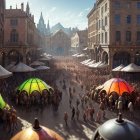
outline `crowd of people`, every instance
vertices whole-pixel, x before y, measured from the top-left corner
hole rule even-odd
[[[0,90],[6,101],[7,102],[13,101],[16,103],[15,106],[20,106],[23,108],[28,109],[35,105],[41,109],[47,105],[51,105],[55,111],[59,111],[59,105],[63,97],[62,92],[68,91],[68,99],[70,101],[65,103],[69,105],[69,112],[64,110],[64,120],[67,127],[69,124],[69,120],[78,120],[76,121],[82,120],[86,123],[87,122],[91,122],[95,121],[101,123],[106,117],[106,110],[112,111],[117,113],[128,111],[132,120],[134,117],[134,111],[140,104],[140,98],[138,92],[136,92],[135,96],[129,96],[125,93],[123,96],[119,96],[115,93],[108,95],[96,88],[97,87],[103,84],[103,83],[111,78],[111,75],[107,69],[102,70],[98,69],[91,69],[81,64],[76,60],[70,57],[60,57],[54,61],[50,64],[51,70],[43,71],[36,73],[21,74],[17,73],[10,77],[4,81],[0,81],[1,85]],[[37,77],[44,81],[48,84],[54,89],[50,91],[44,90],[41,93],[34,91],[30,96],[26,91],[18,92],[17,87],[26,80],[33,77]],[[16,111],[11,111],[11,109],[4,111],[0,110],[0,114],[4,119],[6,128],[10,124],[10,128],[16,127],[10,122],[14,122],[16,119]],[[57,82],[59,78],[59,83],[60,87],[58,87]],[[79,92],[76,88],[80,87]],[[8,117],[5,116],[10,116],[10,120]],[[60,86],[62,89],[61,91]],[[13,123],[16,124],[18,123]]]

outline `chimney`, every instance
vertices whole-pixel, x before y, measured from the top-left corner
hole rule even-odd
[[[12,6],[10,6],[10,9],[12,9]]]
[[[21,10],[24,11],[24,3],[21,3]]]

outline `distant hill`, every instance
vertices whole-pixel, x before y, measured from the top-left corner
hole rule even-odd
[[[78,28],[72,28],[72,30],[70,26],[70,28],[66,28],[60,23],[55,24],[57,25],[52,26],[51,31],[52,35],[53,34],[59,30],[62,30],[70,36],[75,32],[78,31]]]

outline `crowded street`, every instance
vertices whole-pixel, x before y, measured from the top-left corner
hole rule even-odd
[[[96,99],[92,99],[92,97],[88,95],[92,87],[96,86],[96,87],[103,83],[110,78],[110,75],[101,76],[80,64],[79,62],[71,57],[55,57],[53,61],[51,59],[50,63],[52,67],[47,76],[42,74],[40,77],[36,74],[36,77],[43,78],[44,81],[50,81],[51,78],[51,83],[47,83],[57,90],[62,93],[62,97],[56,108],[54,104],[48,104],[45,106],[43,108],[35,105],[27,107],[26,106],[18,106],[11,100],[10,95],[6,94],[6,96],[2,94],[4,98],[9,105],[14,107],[17,113],[17,127],[10,130],[6,128],[5,123],[1,122],[0,129],[0,140],[4,140],[9,139],[18,131],[22,129],[25,129],[31,126],[35,118],[39,118],[40,124],[51,129],[52,129],[62,136],[67,140],[86,140],[91,139],[93,135],[95,130],[99,125],[108,120],[112,118],[116,118],[117,114],[116,110],[109,109],[108,107],[105,107],[104,112],[100,112],[101,109],[100,104]],[[123,117],[133,121],[140,125],[139,110],[134,110],[134,118],[131,118],[129,111],[127,109],[122,111]],[[12,85],[7,85],[7,89],[9,87]],[[56,101],[59,99],[57,97]],[[6,89],[5,93],[8,90]],[[93,75],[88,75],[91,74]],[[92,109],[92,114],[91,112]]]

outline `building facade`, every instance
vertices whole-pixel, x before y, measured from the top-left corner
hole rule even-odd
[[[5,64],[7,64],[13,61],[17,62],[18,61],[23,61],[23,62],[28,64],[29,63],[34,59],[33,57],[37,51],[37,48],[40,47],[38,42],[40,41],[40,35],[36,28],[33,15],[31,15],[30,10],[29,4],[27,3],[25,12],[24,10],[24,5],[22,2],[21,7],[19,10],[16,6],[16,9],[12,9],[12,6],[10,6],[10,9],[6,9],[5,11],[5,15],[4,38],[4,42],[5,46],[3,52],[3,58],[1,59],[5,60]]]
[[[5,5],[5,0],[0,0],[0,48],[4,46],[4,19]]]
[[[84,49],[87,47],[88,35],[88,34],[87,30],[80,30],[82,31],[77,31],[71,38],[71,48],[74,52],[81,53],[83,50]]]
[[[49,45],[50,43],[51,53],[53,55],[60,56],[64,56],[69,54],[69,52],[71,44],[70,37],[62,30],[60,30],[55,33],[49,38],[47,39],[50,41]]]
[[[121,64],[127,65],[130,63],[135,63],[139,65],[140,65],[140,1],[138,0],[133,1],[125,0],[96,0],[96,1],[93,8],[88,15],[88,45],[90,52],[91,58],[95,59],[97,61],[102,61],[108,63],[111,69]]]

